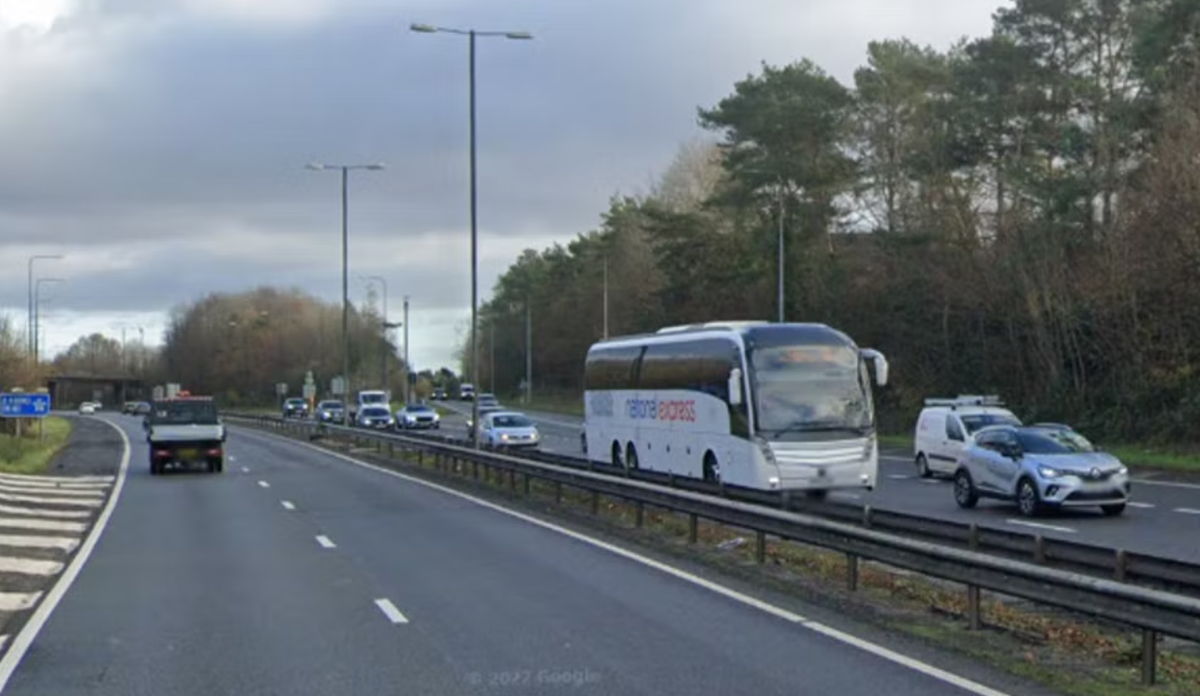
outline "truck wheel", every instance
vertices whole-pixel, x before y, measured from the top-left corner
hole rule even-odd
[[[208,463],[208,469],[209,473],[219,473],[223,471],[223,458],[217,458],[213,459],[210,459]]]

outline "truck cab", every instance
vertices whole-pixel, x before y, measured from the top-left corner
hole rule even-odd
[[[150,451],[150,471],[152,475],[164,473],[169,468],[191,468],[198,465],[206,468],[209,473],[219,473],[223,471],[226,432],[215,403],[210,397],[192,397],[188,396],[154,401],[145,419],[146,440]]]

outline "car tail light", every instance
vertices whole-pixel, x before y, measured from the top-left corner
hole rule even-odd
[[[160,458],[165,458],[170,456],[170,451],[165,449],[156,449],[153,453],[155,457]]]
[[[222,452],[220,448],[211,448],[206,452],[210,456],[217,457],[221,456]]]

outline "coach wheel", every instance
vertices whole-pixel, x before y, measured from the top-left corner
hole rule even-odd
[[[719,482],[721,477],[720,467],[716,457],[710,450],[704,455],[703,464],[703,477],[705,481],[714,482]]]
[[[626,468],[630,470],[635,470],[639,468],[639,462],[636,448],[632,442],[627,445],[626,454]]]
[[[611,464],[615,467],[623,467],[621,452],[621,448],[618,442],[614,441],[611,448]]]

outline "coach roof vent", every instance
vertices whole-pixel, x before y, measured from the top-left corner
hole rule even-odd
[[[684,325],[670,326],[659,329],[656,333],[660,334],[673,333],[711,329],[719,329],[736,330],[748,327],[768,325],[770,322],[753,320],[755,321],[718,321]]]

